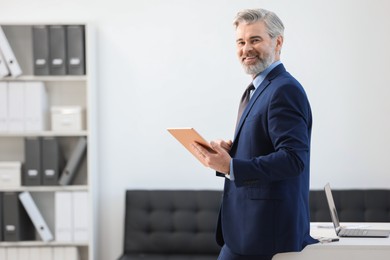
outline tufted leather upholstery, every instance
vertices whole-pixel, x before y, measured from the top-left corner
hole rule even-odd
[[[213,190],[126,190],[124,252],[119,260],[216,260],[220,249],[216,243],[214,235],[222,192]],[[341,222],[390,222],[390,190],[332,190],[339,217]],[[330,216],[324,190],[311,190],[310,195],[311,222],[331,222]]]
[[[380,190],[376,189],[366,190],[350,189],[352,190],[332,190],[333,195],[339,218],[341,222],[390,222],[390,190]],[[310,193],[310,204],[311,222],[330,222],[331,220],[329,210],[324,191],[322,190],[312,190]]]
[[[199,190],[127,190],[126,195],[125,234],[124,255],[119,259],[171,260],[175,259],[179,260],[215,260],[221,248],[216,244],[214,235],[222,191]]]

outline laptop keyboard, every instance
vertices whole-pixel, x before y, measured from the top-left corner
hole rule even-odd
[[[340,231],[340,235],[347,236],[364,236],[366,235],[368,231],[363,229],[343,229]]]

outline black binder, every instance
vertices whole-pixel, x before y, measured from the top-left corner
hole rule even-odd
[[[85,47],[84,26],[80,25],[68,25],[67,28],[67,69],[69,75],[85,75]]]
[[[35,230],[33,224],[23,206],[19,200],[18,196],[18,192],[3,192],[3,223],[4,241],[12,241],[35,240]]]
[[[41,161],[42,152],[41,145],[41,137],[25,137],[25,148],[24,146],[25,153],[25,161],[23,177],[23,185],[28,186],[34,186],[41,185],[42,174]]]
[[[50,75],[49,66],[49,61],[50,63],[49,54],[49,30],[47,26],[43,25],[37,25],[32,27],[33,43],[33,51],[34,71],[34,75]]]
[[[58,180],[60,175],[60,171],[62,171],[64,165],[64,161],[63,156],[60,149],[58,138],[54,137],[42,137],[42,172],[43,176],[42,183],[44,185],[58,185]]]
[[[49,25],[49,34],[50,56],[50,75],[67,75],[66,66],[66,56],[67,58],[66,49],[66,33],[65,26],[61,25]]]

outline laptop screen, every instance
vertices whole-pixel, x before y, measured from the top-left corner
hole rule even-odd
[[[336,233],[338,233],[340,228],[340,224],[336,208],[329,183],[327,184],[326,184],[324,188],[328,204],[330,210],[330,214],[332,219],[332,221],[336,230]]]

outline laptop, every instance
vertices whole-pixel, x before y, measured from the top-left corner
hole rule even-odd
[[[340,226],[340,224],[332,193],[329,182],[328,184],[326,184],[324,188],[328,204],[330,210],[330,214],[332,219],[337,236],[342,237],[389,237],[390,233],[390,230],[368,229],[349,228]]]

